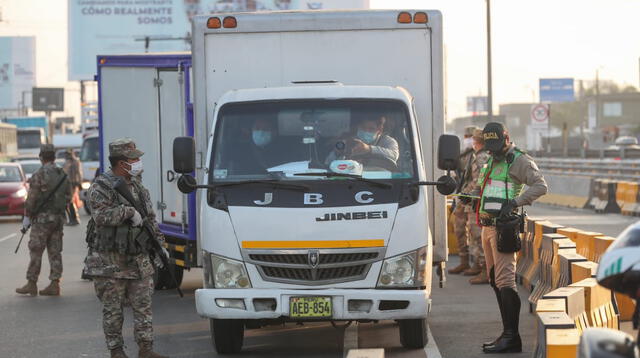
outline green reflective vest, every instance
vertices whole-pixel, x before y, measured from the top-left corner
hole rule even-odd
[[[478,179],[478,184],[481,189],[481,200],[479,210],[480,214],[488,214],[494,216],[499,214],[503,204],[509,200],[513,199],[519,195],[523,188],[523,184],[516,184],[508,174],[511,163],[504,160],[497,163],[492,156],[488,162],[481,170]],[[512,162],[524,153],[515,148]]]

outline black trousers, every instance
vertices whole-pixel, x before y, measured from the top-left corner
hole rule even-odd
[[[67,206],[66,211],[69,224],[70,223],[79,223],[80,221],[79,212],[74,202],[72,200]]]

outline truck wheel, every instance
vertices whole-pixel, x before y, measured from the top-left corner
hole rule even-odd
[[[244,334],[244,323],[242,320],[222,319],[210,319],[210,326],[212,342],[218,354],[226,354],[239,353],[242,349]]]
[[[176,265],[170,264],[168,268],[156,268],[154,277],[155,289],[159,290],[168,289],[175,289],[176,287],[170,276],[169,269],[173,270],[175,278],[179,287],[182,283],[184,272],[184,268]]]
[[[426,319],[407,319],[403,320],[398,320],[400,339],[402,346],[409,349],[421,349],[425,347],[428,342],[427,321]]]

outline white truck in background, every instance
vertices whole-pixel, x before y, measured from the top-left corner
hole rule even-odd
[[[431,306],[432,266],[442,272],[447,256],[445,198],[428,186],[437,184],[439,192],[448,194],[455,189],[455,180],[441,174],[456,167],[460,144],[456,137],[444,135],[442,17],[438,11],[410,11],[367,11],[242,13],[196,17],[193,23],[194,137],[176,138],[173,149],[174,171],[181,174],[176,184],[186,194],[202,188],[197,197],[197,237],[204,274],[204,288],[196,290],[196,307],[200,316],[209,318],[214,345],[219,354],[240,352],[245,330],[284,322],[398,320],[402,346],[421,349],[427,342],[427,318]]]

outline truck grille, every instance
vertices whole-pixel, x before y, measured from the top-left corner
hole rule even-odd
[[[371,264],[384,258],[384,248],[370,248],[366,249],[325,249],[317,250],[313,249],[305,250],[243,250],[243,256],[247,262],[255,265],[265,281],[307,285],[319,285],[359,280],[365,278],[369,271]]]

